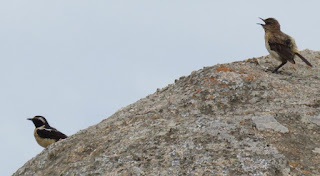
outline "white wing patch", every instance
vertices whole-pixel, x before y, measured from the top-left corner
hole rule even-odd
[[[37,129],[42,130],[44,130],[52,132],[52,131],[56,131],[57,130],[45,128],[45,125],[42,126]]]

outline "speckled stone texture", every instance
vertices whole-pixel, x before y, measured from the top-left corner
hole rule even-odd
[[[249,59],[244,61],[206,67],[181,78],[164,88],[158,90],[153,94],[119,110],[113,115],[98,124],[82,130],[65,140],[55,143],[30,160],[12,175],[149,175],[242,175],[269,176],[278,175],[320,175],[320,71],[319,66],[320,52],[305,50],[301,53],[313,64],[313,68],[308,67],[297,57],[295,65],[289,63],[280,69],[280,73],[274,74],[266,70],[275,68],[280,63],[269,56]]]

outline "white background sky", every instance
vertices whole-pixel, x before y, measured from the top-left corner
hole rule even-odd
[[[0,175],[10,175],[26,162],[44,149],[36,143],[33,135],[34,125],[25,119],[37,115],[44,115],[51,125],[69,136],[108,117],[120,108],[132,103],[173,82],[177,78],[190,73],[203,67],[267,55],[264,43],[264,30],[255,23],[261,22],[258,18],[276,17],[279,21],[283,31],[295,38],[298,46],[301,50],[307,48],[319,51],[320,26],[319,1],[313,0],[304,1],[292,0],[283,1],[275,0],[264,1],[244,0],[240,1],[188,0],[163,0],[159,1],[143,0],[118,0],[114,1],[104,0],[70,0],[66,1],[58,0],[53,1],[33,0],[0,1],[0,114],[1,118],[0,139]]]

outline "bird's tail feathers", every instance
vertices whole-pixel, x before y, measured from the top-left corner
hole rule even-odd
[[[311,67],[312,67],[311,63],[304,58],[301,54],[297,53],[295,53],[296,55],[300,57],[301,60],[305,62],[305,63]]]

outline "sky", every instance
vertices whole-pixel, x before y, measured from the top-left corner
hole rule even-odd
[[[15,0],[11,1],[0,1],[0,115],[1,119],[0,138],[2,145],[0,145],[0,175],[11,175],[26,162],[41,152],[43,148],[36,143],[33,135],[34,125],[25,119],[38,115],[46,117],[50,125],[68,135],[72,135],[81,130],[98,123],[122,108],[173,82],[181,76],[189,75],[192,71],[217,64],[243,60],[249,58],[268,55],[264,45],[264,32],[261,26],[255,24],[261,22],[260,18],[275,17],[279,21],[284,32],[294,37],[300,50],[306,49],[319,50],[319,38],[320,18],[319,11],[320,1],[313,0],[305,1],[291,0],[281,1],[275,0],[263,1],[245,0],[241,1],[187,0],[163,0],[159,1],[141,0],[119,0],[115,1],[105,0],[86,1],[82,0],[54,1],[26,0]]]

